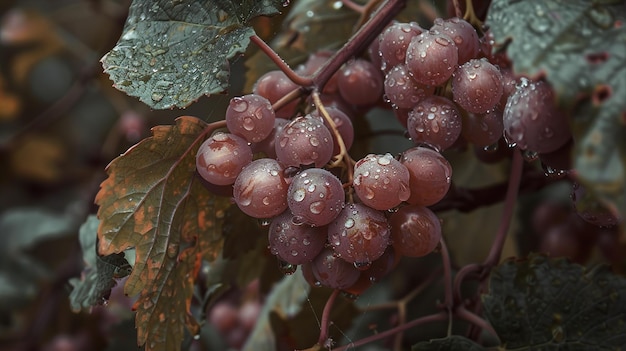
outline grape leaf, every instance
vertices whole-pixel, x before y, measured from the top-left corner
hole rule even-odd
[[[452,335],[448,337],[440,339],[435,339],[428,341],[420,342],[412,346],[412,351],[480,351],[486,349],[482,346],[477,344],[471,340],[459,335]]]
[[[518,73],[534,76],[545,76],[555,90],[562,106],[573,108],[572,118],[575,147],[574,164],[583,183],[614,212],[624,215],[626,211],[626,79],[626,27],[622,25],[626,19],[626,3],[618,0],[594,1],[577,0],[573,1],[558,1],[530,0],[521,2],[512,0],[496,0],[491,6],[487,20],[497,43],[502,44],[510,40],[506,47],[508,56],[512,59],[514,70]]]
[[[277,14],[282,4],[282,0],[249,0],[234,2],[223,0],[194,1],[190,0],[173,1],[159,0],[133,0],[123,32],[115,47],[102,58],[103,67],[113,81],[116,88],[136,97],[153,108],[162,109],[177,107],[186,107],[201,96],[224,92],[229,86],[229,60],[245,51],[254,32],[247,22],[256,16]]]
[[[492,271],[488,295],[483,296],[485,313],[500,338],[504,349],[527,350],[551,350],[564,349],[573,350],[618,349],[626,344],[626,278],[612,274],[607,266],[601,265],[590,268],[571,263],[564,259],[549,259],[544,256],[534,255],[523,261],[508,260]]]
[[[179,349],[182,338],[184,322],[194,332],[198,327],[189,314],[189,305],[196,273],[202,259],[214,260],[222,249],[221,213],[230,205],[229,199],[214,196],[201,183],[195,173],[195,156],[201,141],[213,129],[196,117],[185,116],[177,118],[175,126],[157,126],[152,129],[153,135],[134,146],[125,153],[111,162],[107,168],[109,176],[101,185],[95,201],[99,205],[98,250],[100,255],[110,255],[134,246],[136,254],[134,267],[124,286],[125,293],[132,296],[141,293],[135,307],[137,314],[138,341],[149,350]],[[167,324],[160,321],[167,315]]]
[[[276,350],[276,341],[271,327],[270,318],[270,313],[275,313],[284,319],[295,316],[302,309],[302,304],[307,297],[310,290],[310,286],[306,281],[299,269],[295,273],[284,277],[281,281],[274,286],[263,306],[256,324],[242,350],[246,351],[251,350]]]
[[[106,256],[98,256],[96,251],[97,235],[97,229],[99,225],[99,221],[95,215],[90,215],[80,228],[79,233],[79,238],[85,264],[82,274],[81,279],[73,278],[68,282],[74,287],[70,295],[70,303],[73,310],[78,311],[102,304],[107,300],[112,288],[116,285],[115,279],[125,277],[130,273],[131,267],[125,258],[125,253],[116,253]]]

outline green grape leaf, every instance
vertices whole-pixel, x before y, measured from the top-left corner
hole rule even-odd
[[[129,248],[135,247],[135,261],[133,269],[124,286],[125,293],[132,296],[141,293],[135,307],[137,314],[138,341],[149,350],[180,349],[184,324],[194,333],[198,325],[192,319],[189,312],[193,284],[202,259],[213,261],[220,253],[223,245],[221,224],[224,212],[230,205],[230,199],[215,196],[204,187],[196,175],[195,156],[202,140],[213,129],[196,117],[185,116],[177,118],[175,126],[157,126],[152,129],[153,136],[145,139],[111,162],[107,168],[108,177],[101,185],[95,201],[99,206],[98,251],[101,256],[122,252]],[[161,323],[162,316],[167,316],[167,323]]]
[[[471,340],[459,335],[453,335],[446,338],[439,339],[435,339],[428,341],[420,342],[412,346],[412,351],[482,351],[487,350],[482,346],[477,344]]]
[[[626,20],[626,3],[618,0],[590,1],[583,0],[565,1],[530,0],[526,1],[498,0],[493,2],[488,15],[487,22],[493,32],[497,44],[509,43],[505,46],[516,73],[534,77],[543,76],[552,85],[562,106],[572,110],[572,126],[575,143],[574,156],[574,165],[582,182],[612,211],[623,216],[626,212],[626,67],[626,28],[623,24]]]
[[[97,241],[97,229],[100,223],[95,215],[90,215],[80,228],[79,233],[79,237],[85,265],[80,279],[76,278],[72,278],[69,282],[74,288],[70,294],[70,303],[73,310],[77,312],[84,308],[85,310],[95,306],[101,305],[107,300],[112,288],[116,285],[116,279],[122,278],[130,274],[131,267],[126,259],[124,253],[116,253],[106,256],[101,256],[97,255],[96,245]]]
[[[279,13],[283,0],[248,0],[235,2],[224,0],[214,0],[198,1],[133,0],[129,12],[123,32],[115,47],[102,58],[104,70],[114,82],[114,86],[129,95],[137,97],[152,108],[161,109],[176,107],[186,107],[201,96],[224,92],[229,87],[229,60],[245,51],[249,43],[249,38],[256,33],[247,23],[254,17]]]
[[[273,287],[264,304],[256,324],[242,350],[246,351],[251,350],[276,350],[276,342],[270,320],[270,316],[273,312],[283,319],[287,319],[296,315],[302,309],[302,305],[308,295],[310,290],[310,286],[303,277],[300,269],[293,274],[285,276],[282,280]]]
[[[483,298],[485,314],[501,339],[503,349],[512,350],[592,350],[600,349],[615,350],[626,345],[626,281],[624,277],[614,275],[607,266],[601,265],[590,268],[571,263],[564,259],[552,259],[539,255],[534,255],[522,261],[507,260],[491,272],[489,291]]]

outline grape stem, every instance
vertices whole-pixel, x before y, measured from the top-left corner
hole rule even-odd
[[[455,16],[459,18],[462,18],[463,14],[460,4],[460,1],[458,0],[453,0],[453,3],[455,12]],[[471,3],[471,0],[470,1]]]
[[[301,86],[310,86],[313,84],[313,80],[309,77],[305,77],[301,76],[292,70],[289,66],[268,44],[262,39],[256,35],[249,37],[253,43],[268,56],[287,77],[294,83]]]
[[[504,209],[496,236],[489,253],[483,264],[485,266],[490,268],[494,266],[499,262],[503,248],[514,212],[515,206],[517,200],[519,188],[521,182],[521,178],[523,166],[523,158],[521,152],[517,149],[513,151],[513,156],[509,181],[504,203]]]
[[[328,338],[329,332],[330,318],[330,314],[335,301],[340,291],[339,289],[334,289],[327,301],[323,310],[321,320],[320,330],[320,334],[318,340],[318,345],[323,345]]]
[[[331,57],[326,62],[313,77],[313,82],[320,92],[336,71],[348,60],[364,50],[377,36],[380,31],[406,6],[406,0],[387,0],[353,36]]]
[[[481,20],[476,16],[472,0],[466,0],[466,10],[464,15],[463,18],[464,19],[475,27],[479,32],[479,35],[482,31],[482,26],[483,24]],[[456,16],[460,18],[459,14]],[[459,0],[455,0],[456,3]]]
[[[440,240],[440,250],[442,258],[442,262],[444,275],[444,290],[445,294],[444,299],[444,303],[443,305],[447,311],[448,315],[448,329],[447,334],[449,337],[452,333],[452,313],[454,301],[453,298],[453,284],[451,266],[451,262],[449,252],[443,236]]]
[[[358,4],[351,0],[341,0],[342,4],[348,8],[356,12],[361,14],[364,13],[365,9],[364,10],[365,6]]]

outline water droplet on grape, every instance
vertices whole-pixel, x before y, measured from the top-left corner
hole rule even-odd
[[[325,208],[325,204],[321,201],[316,201],[312,203],[311,203],[309,207],[311,213],[316,214],[320,214]]]
[[[354,219],[350,218],[349,218],[345,221],[344,226],[345,228],[349,229],[353,227],[354,227],[355,223]]]
[[[248,108],[248,103],[241,97],[234,97],[231,101],[230,105],[233,110],[240,113],[246,111]]]
[[[354,267],[358,269],[359,270],[363,271],[369,269],[371,265],[371,262],[354,262]]]
[[[294,192],[293,197],[294,201],[299,202],[303,201],[306,195],[306,193],[304,189],[300,188],[301,189],[298,189]]]
[[[255,126],[253,119],[249,117],[247,117],[243,119],[243,123],[242,124],[245,130],[250,131],[254,130]]]

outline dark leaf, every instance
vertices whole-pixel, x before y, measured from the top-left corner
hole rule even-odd
[[[203,186],[196,176],[195,167],[195,156],[201,142],[212,129],[196,117],[184,116],[177,119],[175,126],[160,126],[153,128],[153,136],[144,140],[113,161],[107,168],[109,176],[102,184],[95,201],[100,207],[98,213],[101,222],[98,229],[99,255],[110,255],[134,247],[136,255],[134,267],[124,287],[127,295],[141,294],[136,304],[138,336],[139,344],[145,344],[148,350],[179,349],[185,323],[193,333],[197,331],[197,323],[192,320],[189,309],[196,274],[202,259],[214,260],[222,250],[222,234],[221,225],[224,211],[230,204],[229,199],[216,197]],[[166,316],[168,323],[161,323]]]
[[[504,348],[519,350],[555,350],[559,349],[576,350],[604,349],[611,350],[622,348],[626,345],[626,281],[623,277],[612,274],[606,265],[588,268],[560,259],[549,259],[543,256],[535,255],[523,261],[509,260],[497,267],[491,274],[489,293],[483,297],[486,315],[499,336]]]
[[[248,0],[235,2],[223,0],[191,1],[133,0],[123,33],[116,46],[102,58],[103,67],[114,82],[116,87],[130,95],[138,97],[143,102],[154,108],[163,109],[174,107],[186,107],[201,96],[223,92],[229,87],[229,60],[245,51],[254,32],[247,24],[250,19],[262,15],[272,15],[278,13],[283,0]]]
[[[453,335],[447,338],[437,339],[431,340],[427,342],[421,342],[416,344],[412,346],[412,351],[476,351],[487,350],[482,346],[477,344],[471,340],[459,335]]]
[[[626,79],[626,26],[622,25],[626,19],[626,3],[617,0],[599,1],[574,0],[568,2],[535,0],[524,1],[501,0],[493,2],[487,20],[494,34],[497,43],[504,44],[508,39],[507,53],[512,60],[517,73],[533,76],[545,76],[555,90],[562,105],[569,108],[576,107],[573,111],[573,132],[575,143],[574,163],[581,181],[616,213],[626,214],[626,187],[624,170],[626,166]]]
[[[106,256],[101,256],[97,255],[96,243],[97,241],[97,229],[100,222],[95,215],[88,217],[81,227],[79,233],[79,238],[85,264],[81,278],[72,278],[69,282],[73,287],[70,297],[70,303],[73,310],[78,311],[102,304],[107,300],[112,288],[116,285],[115,279],[122,278],[129,274],[131,267],[125,258],[125,253],[116,253]]]
[[[310,287],[299,270],[295,273],[284,277],[279,283],[275,285],[264,304],[259,317],[251,334],[242,350],[276,350],[276,342],[270,321],[270,314],[275,313],[283,319],[287,319],[296,315],[302,309],[302,305],[309,293]]]

